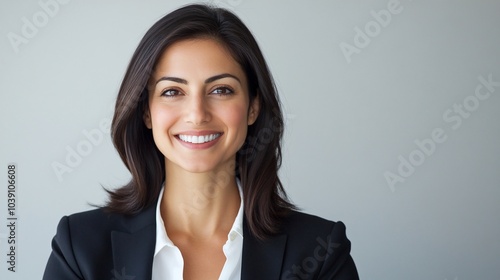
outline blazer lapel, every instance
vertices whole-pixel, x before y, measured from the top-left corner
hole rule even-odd
[[[115,279],[125,280],[140,279],[151,279],[152,275],[152,267],[156,237],[155,208],[154,206],[133,217],[125,218],[121,223],[120,230],[115,230],[111,232],[111,236],[114,268],[111,271]],[[242,263],[241,280],[254,280],[279,279],[281,271],[285,247],[287,240],[287,235],[283,234],[270,237],[264,241],[260,241],[253,236],[247,227],[246,223],[246,219],[243,220],[243,246]]]
[[[280,279],[280,276],[287,236],[286,234],[277,235],[269,238],[264,241],[261,241],[257,239],[251,234],[246,225],[246,221],[243,221],[243,227],[244,231],[242,263],[241,280],[253,280],[257,279],[261,280],[270,279]]]
[[[116,230],[111,232],[113,259],[114,266],[112,273],[115,279],[127,280],[136,279],[151,279],[155,244],[156,239],[155,207],[151,207],[136,216],[128,218],[123,221],[124,230]]]

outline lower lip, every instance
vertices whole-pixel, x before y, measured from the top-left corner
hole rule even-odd
[[[213,146],[218,142],[222,135],[222,133],[220,136],[213,140],[208,142],[202,143],[194,143],[186,142],[180,139],[179,136],[175,136],[175,137],[183,146],[188,148],[191,149],[207,149]]]

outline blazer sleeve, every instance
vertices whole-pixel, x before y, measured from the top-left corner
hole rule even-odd
[[[345,225],[341,222],[336,222],[334,225],[330,234],[322,243],[323,248],[325,249],[327,254],[322,267],[320,271],[318,279],[325,280],[359,280],[359,276],[353,259],[350,254],[351,244],[346,235],[346,230]]]
[[[71,280],[84,279],[81,273],[74,255],[71,237],[68,217],[64,216],[60,221],[57,228],[57,232],[52,241],[52,251],[45,269],[43,280]]]

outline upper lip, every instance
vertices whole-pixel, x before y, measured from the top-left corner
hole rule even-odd
[[[213,134],[222,134],[222,132],[220,131],[204,130],[202,131],[185,131],[174,134],[177,135],[182,135],[199,136],[205,136]]]

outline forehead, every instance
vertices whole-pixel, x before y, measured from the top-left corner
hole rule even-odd
[[[205,38],[199,38],[195,39],[189,39],[176,42],[168,47],[161,55],[156,66],[153,74],[153,78],[158,78],[165,75],[172,75],[187,79],[192,78],[205,78],[217,74],[226,73],[230,73],[241,78],[245,78],[245,74],[238,62],[233,57],[227,48],[221,43],[213,39]]]

